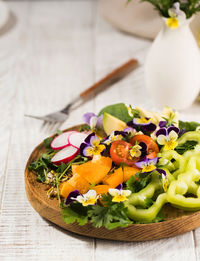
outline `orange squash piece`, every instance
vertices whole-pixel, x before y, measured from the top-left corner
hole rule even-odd
[[[108,191],[110,187],[107,185],[98,185],[91,188],[91,189],[95,190],[97,194],[104,195],[102,194],[107,194]]]
[[[107,174],[111,168],[112,164],[112,162],[111,158],[107,157],[100,157],[100,159],[96,160],[92,160],[87,162],[83,164],[78,166],[75,170],[76,174],[78,174],[83,178],[87,180],[90,184],[97,184],[101,182],[102,180]]]
[[[140,171],[140,169],[136,167],[124,167],[124,171],[123,172],[122,168],[119,168],[114,171],[115,172],[111,174],[106,176],[103,180],[103,184],[107,185],[112,188],[114,188],[118,186],[120,184],[127,181],[131,176],[133,176]]]
[[[140,171],[140,169],[136,167],[125,167],[124,174],[124,178],[123,182],[125,182],[129,180],[131,176],[136,176],[134,175]]]
[[[74,187],[70,185],[68,181],[64,181],[66,182],[61,183],[59,188],[60,192],[60,195],[66,198],[68,197],[66,196],[68,196],[70,192],[74,191],[75,189]]]
[[[107,194],[110,187],[107,185],[99,185],[95,186],[92,188],[90,188],[94,190],[98,193],[96,194],[104,195],[102,194]],[[98,199],[100,203],[102,206],[106,206],[106,202],[102,201],[102,199],[100,198]]]
[[[74,191],[75,189],[77,190],[82,194],[86,193],[89,190],[90,186],[90,185],[87,180],[82,177],[82,176],[77,173],[76,173],[72,176],[73,177],[69,179],[68,182],[73,188],[74,186]]]
[[[112,162],[111,158],[107,157],[101,157],[97,160],[92,160],[85,163],[81,165],[72,165],[72,171],[73,175],[68,181],[64,182],[60,185],[60,195],[66,198],[69,194],[71,192],[75,190],[77,190],[82,194],[86,193],[90,188],[90,185],[95,183],[98,184],[107,174],[111,168],[112,164]]]
[[[75,190],[77,190],[82,194],[86,193],[89,189],[90,188],[90,184],[82,177],[78,174],[74,174],[68,181],[61,183],[60,188],[60,195],[66,198],[69,194],[71,192]]]
[[[75,164],[72,164],[72,174],[75,174],[76,172],[76,170],[79,165]]]

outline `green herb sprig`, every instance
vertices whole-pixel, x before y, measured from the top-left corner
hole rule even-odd
[[[113,229],[119,227],[125,227],[133,223],[134,222],[129,219],[127,212],[127,208],[124,206],[123,202],[119,203],[112,202],[112,198],[111,195],[107,194],[106,196],[105,193],[102,197],[102,202],[104,202],[105,206],[104,206],[97,204],[93,206],[84,207],[79,203],[73,203],[68,206],[63,206],[62,211],[62,216],[65,223],[70,224],[76,222],[80,225],[85,225],[89,220],[93,226],[98,228],[103,226],[108,229]]]
[[[193,17],[192,16],[192,15],[200,11],[200,1],[198,0],[187,0],[183,2],[184,1],[176,0],[141,0],[141,2],[147,2],[153,5],[155,9],[159,12],[160,15],[167,18],[169,17],[168,10],[172,7],[174,3],[179,2],[180,4],[180,9],[185,12],[187,18]],[[133,0],[127,0],[128,3],[132,1]]]

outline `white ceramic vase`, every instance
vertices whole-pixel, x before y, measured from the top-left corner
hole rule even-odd
[[[145,79],[146,87],[150,96],[153,98],[155,105],[160,108],[167,105],[179,110],[187,108],[193,103],[199,92],[200,88],[200,51],[189,27],[190,20],[187,20],[176,29],[171,29],[164,24],[162,29],[154,41],[148,53],[145,65]]]

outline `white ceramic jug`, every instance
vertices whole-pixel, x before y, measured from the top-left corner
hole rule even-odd
[[[190,20],[187,20],[176,29],[171,29],[164,24],[163,28],[154,41],[148,53],[145,65],[145,79],[146,87],[150,95],[153,99],[158,108],[167,105],[175,109],[184,109],[188,107],[193,103],[199,92],[200,88],[200,51],[196,42],[192,34],[189,26]]]

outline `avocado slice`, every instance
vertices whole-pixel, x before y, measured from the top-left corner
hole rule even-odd
[[[122,131],[127,127],[126,123],[115,117],[108,113],[104,113],[103,116],[103,127],[106,134],[109,135],[112,133],[110,132],[117,131]]]

